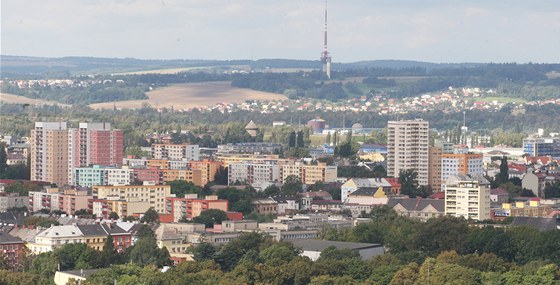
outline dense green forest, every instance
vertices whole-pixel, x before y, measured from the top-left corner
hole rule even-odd
[[[192,250],[196,262],[185,262],[162,273],[157,268],[169,263],[169,256],[166,250],[157,248],[151,230],[144,228],[136,245],[120,255],[107,245],[101,253],[78,244],[67,245],[50,253],[44,253],[27,259],[21,272],[15,273],[0,270],[0,284],[50,284],[58,263],[65,270],[74,269],[105,268],[88,277],[86,284],[113,284],[114,280],[119,284],[426,284],[557,284],[560,280],[560,231],[540,232],[529,227],[500,228],[471,226],[465,219],[449,217],[434,218],[424,222],[415,221],[398,215],[389,208],[379,208],[364,216],[373,220],[350,229],[337,230],[329,227],[321,229],[321,237],[326,239],[384,244],[387,254],[363,261],[356,251],[342,250],[331,247],[324,250],[315,262],[299,255],[300,251],[288,242],[276,242],[269,236],[258,233],[244,233],[237,239],[223,245],[200,244]]]

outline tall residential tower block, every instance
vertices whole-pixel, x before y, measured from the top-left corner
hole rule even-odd
[[[36,181],[44,181],[56,184],[60,186],[67,184],[68,180],[68,134],[66,122],[36,122],[34,129],[31,130],[31,170],[30,179]]]
[[[110,166],[121,166],[123,159],[123,134],[122,130],[111,130],[111,125],[108,123],[80,123],[78,129],[68,129],[68,184],[72,185],[75,184],[75,168],[81,167],[85,167],[93,165]]]
[[[417,176],[419,185],[428,185],[429,151],[429,122],[419,119],[414,120],[398,121],[389,121],[387,137],[388,141],[387,148],[387,176],[398,178],[400,171],[411,169],[417,170],[418,176]]]
[[[67,122],[36,122],[35,127],[31,132],[31,180],[43,181],[55,183],[59,186],[75,184],[75,169],[92,165],[113,166],[121,166],[123,158],[123,132],[119,130],[111,130],[110,123],[80,123],[78,129],[67,129]]]

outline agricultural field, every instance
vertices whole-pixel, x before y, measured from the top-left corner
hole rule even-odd
[[[45,100],[39,99],[34,99],[22,96],[4,93],[0,93],[0,102],[4,103],[13,104],[19,104],[40,105],[56,105],[64,107],[69,107],[70,105],[65,104],[54,101]]]
[[[147,70],[133,71],[127,72],[113,73],[113,75],[133,75],[154,74],[175,74],[181,72],[191,71],[197,68],[188,67],[186,68],[173,68],[155,69]]]
[[[241,88],[232,87],[229,82],[222,82],[185,83],[175,84],[165,87],[156,89],[145,94],[150,98],[145,100],[135,100],[111,102],[99,103],[88,105],[94,109],[123,108],[130,108],[131,109],[140,108],[145,104],[155,108],[169,108],[173,107],[175,110],[186,109],[209,106],[213,106],[220,103],[228,104],[229,103],[241,103],[247,100],[256,100],[260,101],[273,100],[284,100],[288,99],[284,95]]]
[[[116,73],[113,73],[113,75],[135,75],[156,74],[176,74],[182,72],[210,72],[223,69],[226,70],[230,69],[239,70],[249,71],[250,67],[247,65],[232,65],[227,67],[211,66],[185,67],[171,68],[149,69]]]

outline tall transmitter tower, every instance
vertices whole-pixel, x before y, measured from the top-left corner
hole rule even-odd
[[[327,1],[325,1],[325,20],[324,41],[324,48],[321,54],[321,61],[323,64],[323,70],[329,79],[331,78],[331,56],[327,48]]]

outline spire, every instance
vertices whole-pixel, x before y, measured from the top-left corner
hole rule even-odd
[[[321,54],[321,61],[323,64],[323,70],[329,79],[331,78],[331,71],[330,73],[331,65],[331,57],[327,47],[327,1],[325,0],[325,23],[324,28],[325,26],[324,35],[324,46],[323,51]]]

